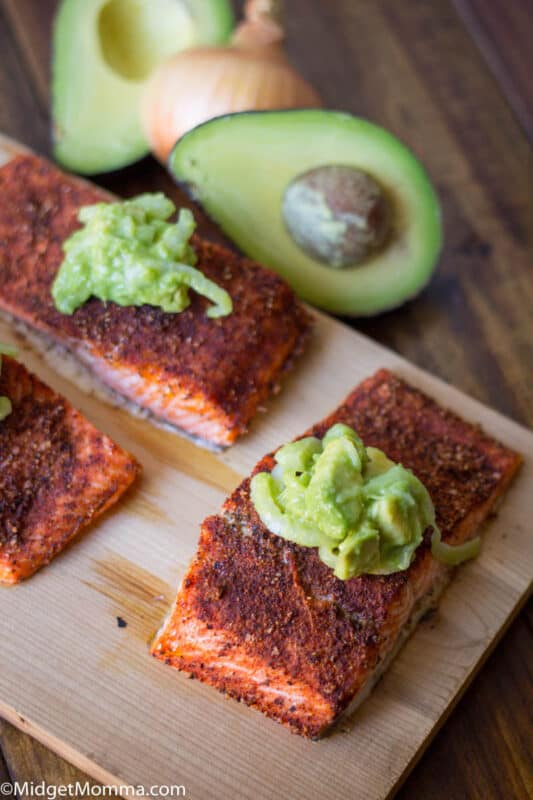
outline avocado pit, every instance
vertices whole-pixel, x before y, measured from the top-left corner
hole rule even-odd
[[[350,166],[336,165],[327,165],[312,169],[298,176],[289,183],[283,196],[282,213],[285,225],[293,241],[310,257],[332,268],[343,269],[360,265],[372,254],[378,251],[386,241],[391,227],[391,210],[389,201],[379,183],[365,171]]]

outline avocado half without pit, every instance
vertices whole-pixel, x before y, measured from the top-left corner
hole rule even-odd
[[[188,132],[175,146],[168,164],[174,176],[246,254],[280,273],[306,301],[334,313],[354,316],[374,314],[397,306],[418,293],[428,282],[436,264],[442,241],[440,210],[437,196],[423,167],[400,141],[379,126],[344,113],[321,110],[247,112],[216,118]]]
[[[140,95],[153,69],[163,60],[188,47],[225,43],[234,27],[230,0],[83,0],[62,0],[55,19],[53,40],[52,75],[52,108],[55,158],[64,166],[79,173],[92,174],[118,169],[143,157],[149,149],[141,128],[139,108]]]

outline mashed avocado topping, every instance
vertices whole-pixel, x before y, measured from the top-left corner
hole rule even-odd
[[[10,399],[6,396],[0,396],[0,421],[4,420],[12,411],[12,405]],[[2,363],[2,354],[8,355],[12,357],[16,355],[16,349],[12,346],[6,344],[0,343],[0,373],[1,375]]]
[[[52,293],[56,308],[62,313],[71,314],[92,296],[124,306],[150,304],[170,313],[181,312],[190,305],[189,288],[209,299],[212,304],[205,313],[211,318],[229,315],[232,310],[232,300],[227,292],[195,268],[196,256],[189,240],[195,228],[194,215],[187,209],[180,210],[177,222],[167,222],[176,209],[174,204],[161,193],[141,194],[134,199],[121,202],[103,203],[82,207],[77,216],[83,227],[71,235],[63,244],[65,257],[53,284]]]
[[[254,475],[251,484],[251,499],[261,520],[270,531],[302,546],[317,547],[320,559],[330,567],[338,578],[345,580],[364,573],[388,574],[409,568],[427,527],[434,527],[433,556],[448,563],[456,563],[477,554],[475,541],[457,548],[441,543],[432,501],[426,488],[411,471],[391,461],[378,449],[365,446],[355,431],[345,424],[336,424],[328,430],[322,440],[315,437],[307,437],[283,446],[275,455],[276,465],[271,473],[263,472]]]

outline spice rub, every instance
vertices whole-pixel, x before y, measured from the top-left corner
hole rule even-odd
[[[139,468],[134,458],[99,431],[66,401],[26,370],[24,366],[11,358],[3,356],[0,378],[0,393],[10,397],[13,411],[0,423],[0,583],[13,584],[29,576],[53,559],[78,532],[117,501],[138,475]]]
[[[243,432],[263,401],[279,387],[280,377],[302,350],[310,327],[310,317],[286,283],[272,272],[225,249],[194,236],[192,242],[198,257],[198,269],[230,294],[234,311],[223,318],[211,319],[206,316],[209,300],[193,293],[190,307],[179,313],[166,313],[154,306],[124,307],[91,299],[71,315],[61,314],[54,306],[50,289],[63,258],[62,243],[78,228],[77,213],[81,206],[111,199],[107,193],[79,179],[66,176],[43,159],[26,155],[17,157],[0,169],[0,309],[66,348],[87,366],[99,381],[158,420],[174,426],[218,449],[230,445]]]
[[[421,614],[444,586],[452,570],[432,558],[428,530],[409,569],[388,575],[364,575],[346,580],[338,579],[312,548],[302,547],[272,534],[261,522],[250,499],[248,477],[227,500],[220,514],[204,521],[197,554],[185,577],[170,615],[152,645],[152,655],[263,711],[295,732],[314,738],[319,737],[346,711],[361,700]],[[520,457],[385,369],[360,384],[337,410],[305,434],[321,437],[334,423],[343,422],[358,431],[366,445],[382,449],[390,458],[410,469],[428,487],[444,542],[457,545],[471,538],[498,500],[520,465]],[[271,470],[275,463],[271,453],[259,462],[252,473]]]

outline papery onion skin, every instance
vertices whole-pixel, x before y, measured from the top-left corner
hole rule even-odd
[[[283,0],[246,0],[244,7],[244,18],[235,31],[230,45],[225,47],[198,48],[180,53],[166,61],[157,68],[147,86],[141,105],[141,123],[152,150],[161,162],[166,163],[172,149],[177,141],[191,129],[215,117],[238,112],[260,110],[282,110],[322,106],[320,98],[312,86],[293,69],[288,61],[283,48]]]
[[[288,65],[280,47],[250,50],[239,47],[223,48],[203,48],[180,53],[157,68],[148,84],[141,107],[141,115],[144,132],[156,157],[165,164],[176,141],[188,131],[209,119],[229,113],[253,110],[275,110],[321,106],[321,100],[315,90]]]

